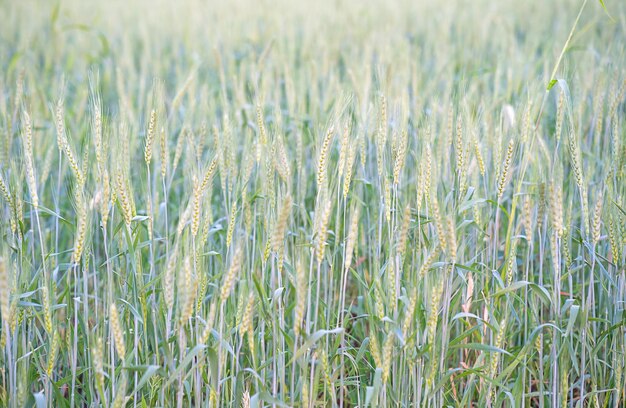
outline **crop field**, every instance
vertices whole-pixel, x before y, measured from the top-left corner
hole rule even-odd
[[[626,401],[626,2],[619,0],[473,0],[165,1],[0,0],[0,407],[309,407],[625,407]]]

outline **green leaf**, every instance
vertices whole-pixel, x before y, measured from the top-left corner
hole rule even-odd
[[[189,351],[182,362],[178,366],[176,370],[171,374],[167,382],[163,386],[163,388],[166,388],[178,378],[178,376],[186,367],[197,354],[207,346],[200,344]],[[186,375],[190,374],[190,371],[188,371],[184,374]]]
[[[568,337],[571,332],[577,317],[580,309],[580,305],[572,305],[570,309],[570,314],[566,330],[564,334],[564,337]]]
[[[497,347],[485,344],[479,343],[469,343],[465,344],[460,344],[457,346],[450,346],[450,348],[469,349],[482,351],[492,353],[500,353],[505,354],[510,356],[512,354],[505,350]]]
[[[527,286],[533,291],[541,298],[544,303],[551,303],[550,295],[548,291],[543,287],[528,281],[517,281],[506,287],[498,291],[494,295],[496,297],[507,293],[515,291],[519,289]]]
[[[136,392],[141,389],[141,388],[160,368],[160,366],[154,365],[150,365],[146,367],[146,371],[145,372],[142,376],[140,380],[135,388],[135,392]]]
[[[288,408],[290,406],[277,398],[271,396],[268,392],[264,391],[259,394],[259,399],[266,402],[277,406],[284,407]]]
[[[366,407],[370,405],[377,406],[376,402],[378,398],[378,394],[381,386],[382,369],[377,367],[374,377],[373,382],[374,386],[366,386],[366,394],[365,405]]]
[[[33,397],[37,408],[44,408],[48,405],[47,404],[46,398],[43,392],[42,390],[41,392],[37,393],[33,393]]]
[[[312,334],[302,346],[301,346],[288,364],[289,365],[293,364],[293,361],[297,360],[300,357],[309,349],[320,339],[324,336],[330,334],[340,334],[345,330],[342,328],[337,328],[332,330],[319,330]]]
[[[598,0],[600,4],[611,21],[615,21],[615,20],[608,11],[605,4],[604,0]]]
[[[546,91],[550,91],[558,81],[556,80],[558,79],[552,79],[548,84],[546,88]]]

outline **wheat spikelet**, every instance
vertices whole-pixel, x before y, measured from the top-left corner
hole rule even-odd
[[[244,333],[249,333],[252,329],[252,324],[254,312],[254,302],[255,304],[254,292],[251,291],[248,296],[246,301],[241,321],[239,330],[242,337]]]
[[[391,189],[390,182],[385,177],[384,182],[384,200],[385,218],[388,224],[389,222],[390,224],[391,220],[392,202],[391,201]]]
[[[352,215],[350,226],[348,231],[346,247],[345,262],[345,270],[349,270],[351,265],[358,234],[359,210],[358,208],[355,208]]]
[[[18,222],[20,218],[18,212],[19,211],[18,207],[21,203],[18,195],[12,202],[10,207],[10,230],[13,235],[17,234],[19,239],[21,240],[21,231],[18,227]]]
[[[455,123],[454,116],[454,109],[452,104],[451,102],[448,108],[446,123],[447,123],[446,140],[446,149],[448,149],[452,146],[454,137],[454,127]]]
[[[619,356],[618,352],[614,350],[612,354],[613,354],[612,365],[614,368],[615,388],[616,392],[615,401],[616,406],[620,406],[620,401],[624,392],[622,388],[623,380],[624,367],[624,363],[623,356]]]
[[[11,319],[10,318],[10,304],[11,286],[10,282],[9,273],[6,267],[4,259],[0,257],[0,312],[4,321],[8,323]],[[3,334],[5,334],[5,330],[2,330]]]
[[[290,195],[286,195],[283,201],[281,209],[278,216],[272,236],[272,241],[271,245],[273,250],[278,253],[282,246],[286,229],[291,211],[292,199]]]
[[[238,293],[240,294],[239,295],[237,301],[237,307],[235,317],[235,326],[241,328],[241,324],[245,308],[247,303],[247,299],[245,299],[246,294],[243,290]]]
[[[616,117],[617,108],[621,103],[624,99],[624,95],[626,94],[626,79],[624,79],[619,89],[615,94],[615,96],[610,106],[609,111],[609,117],[612,118]]]
[[[604,94],[600,92],[600,86],[597,91],[598,91],[594,97],[595,125],[595,130],[594,135],[597,137],[601,137],[602,133],[603,124],[604,102]]]
[[[102,175],[101,183],[102,185],[102,197],[100,201],[99,211],[100,211],[102,225],[105,226],[107,223],[109,215],[109,206],[111,199],[110,182],[108,170],[104,168]]]
[[[186,257],[183,263],[182,276],[180,280],[180,285],[178,285],[179,291],[179,300],[181,307],[180,324],[183,325],[191,318],[193,312],[194,300],[194,295],[196,291],[194,287],[194,281],[191,263],[189,257]]]
[[[428,341],[432,344],[435,339],[435,333],[438,321],[439,307],[443,291],[443,280],[439,279],[440,280],[432,289],[431,297],[430,302],[430,308],[427,321],[427,337]]]
[[[523,125],[521,138],[521,142],[522,144],[526,143],[530,134],[531,130],[531,122],[532,102],[528,100],[526,107],[523,119]]]
[[[56,331],[52,336],[52,341],[50,345],[47,362],[46,369],[46,373],[48,378],[52,378],[52,374],[54,369],[57,353],[58,355],[59,341],[59,335]]]
[[[76,211],[77,219],[76,234],[74,244],[74,249],[72,258],[74,263],[79,263],[83,254],[87,230],[88,219],[87,208],[87,203],[85,202],[84,193],[76,188],[75,193]]]
[[[331,125],[327,131],[324,138],[320,151],[318,160],[317,173],[317,180],[318,190],[321,190],[325,188],[326,179],[327,175],[327,170],[328,152],[331,140],[334,133],[334,126]]]
[[[198,289],[196,295],[196,314],[200,314],[200,313],[204,300],[207,291],[208,283],[208,276],[205,274],[200,274],[197,279],[197,283]],[[195,266],[196,272],[201,270],[200,258],[202,254],[198,248],[196,255]]]
[[[441,248],[446,252],[448,251],[447,233],[444,227],[442,219],[439,208],[438,200],[433,196],[432,205],[433,212],[433,216],[435,223],[435,225]]]
[[[592,223],[592,241],[594,245],[598,242],[600,238],[601,228],[601,221],[603,202],[603,194],[602,190],[600,190],[594,210],[593,218]]]
[[[543,224],[546,212],[546,183],[543,182],[539,184],[538,200],[537,219],[537,229],[541,231]]]
[[[387,117],[387,104],[385,96],[381,94],[380,99],[380,112],[378,128],[379,129],[378,136],[382,146],[386,143],[387,135],[387,126],[388,122]]]
[[[500,323],[495,342],[494,346],[501,349],[507,324],[506,316]],[[499,353],[492,353],[490,359],[489,378],[494,378],[496,377],[499,360]],[[493,402],[496,398],[497,391],[496,387],[492,387],[488,399]]]
[[[328,225],[332,207],[332,201],[325,199],[324,207],[319,209],[320,211],[317,232],[316,249],[317,265],[321,264],[324,258],[324,255],[326,243],[326,238],[328,230]]]
[[[282,137],[277,136],[275,140],[275,145],[274,150],[276,153],[274,157],[275,163],[275,167],[277,172],[284,183],[288,184],[291,177],[291,170],[290,168],[286,150]]]
[[[127,226],[130,226],[133,216],[132,206],[130,201],[129,192],[127,189],[127,183],[126,178],[123,173],[121,166],[118,165],[116,177],[116,195],[122,209],[122,214],[125,222]]]
[[[156,122],[156,111],[153,109],[150,114],[149,123],[147,132],[146,137],[144,153],[145,162],[149,166],[151,161],[152,155],[152,147],[154,139],[155,134]]]
[[[390,332],[387,336],[387,338],[383,347],[383,361],[382,380],[382,384],[386,384],[389,378],[390,368],[391,370],[392,356],[393,348],[395,336],[393,332]]]
[[[62,151],[65,147],[66,140],[65,138],[64,105],[63,100],[61,97],[57,102],[55,109],[55,121],[57,141],[58,148]]]
[[[356,145],[352,145],[348,150],[348,153],[345,166],[345,176],[343,182],[343,196],[345,200],[348,195],[353,174],[353,168],[356,156]]]
[[[104,392],[104,378],[103,355],[103,349],[102,338],[98,337],[95,345],[91,349],[91,355],[93,363],[93,368],[94,374],[96,381],[96,385],[100,393]]]
[[[440,251],[440,247],[438,246],[436,247],[435,247],[424,261],[417,274],[418,281],[422,281],[425,278],[426,274],[439,255]]]
[[[208,340],[214,325],[217,308],[216,302],[211,304],[209,310],[209,314],[207,318],[206,325],[203,331],[200,341],[201,344],[206,344]]]
[[[406,131],[403,131],[398,146],[393,172],[394,185],[398,186],[400,179],[400,173],[405,164],[407,152],[407,145],[408,141],[407,140],[408,136]]]
[[[474,297],[474,283],[473,274],[470,272],[468,272],[467,277],[467,287],[464,302],[461,307],[462,311],[466,313],[469,313],[471,309],[472,301]]]
[[[80,186],[84,185],[84,176],[67,138],[64,120],[64,109],[63,100],[60,98],[57,104],[55,120],[56,120],[57,137],[57,141],[59,149],[64,152],[67,159],[70,165],[70,167],[77,181]]]
[[[111,328],[115,342],[115,346],[119,356],[122,360],[125,359],[126,353],[124,337],[124,332],[121,323],[119,319],[118,311],[115,303],[111,303],[109,310],[109,316]]]
[[[419,165],[418,175],[418,179],[416,191],[416,204],[418,216],[421,214],[422,204],[423,206],[425,184],[424,165],[423,163]]]
[[[198,180],[195,174],[192,177],[193,199],[192,205],[193,207],[192,214],[193,212],[191,226],[192,236],[195,237],[197,236],[199,230],[201,217],[200,213],[201,205],[201,198],[202,192],[201,185]]]
[[[253,326],[251,323],[248,327],[247,335],[249,351],[250,351],[250,355],[254,356],[256,353],[255,337],[254,332]]]
[[[22,134],[24,147],[24,161],[27,184],[31,198],[32,203],[35,208],[38,208],[39,200],[37,190],[34,166],[33,151],[32,129],[30,117],[28,113],[24,110],[23,115],[23,125],[24,129]]]
[[[321,348],[315,353],[317,354],[321,364],[321,369],[323,378],[327,388],[332,389],[333,388],[332,384],[331,375],[327,354],[323,348]]]
[[[389,298],[389,302],[391,306],[391,313],[395,312],[397,304],[397,277],[396,264],[393,255],[389,260],[387,267],[387,271]]]
[[[568,399],[564,397],[568,395],[569,391],[569,380],[566,369],[562,368],[564,369],[561,369],[560,378],[561,379],[560,384],[560,388],[559,392],[563,397],[561,399],[561,408],[567,408],[568,404]],[[598,406],[600,405],[596,405],[594,406]]]
[[[161,155],[160,160],[160,167],[161,177],[165,180],[166,175],[169,158],[169,154],[167,140],[167,135],[164,127],[162,127],[160,133],[160,139],[159,137]]]
[[[563,220],[562,193],[562,189],[555,182],[551,183],[549,189],[549,202],[551,219],[552,225],[554,229],[557,233],[559,237],[563,236]]]
[[[533,232],[533,228],[532,230],[533,225],[531,197],[528,193],[525,197],[523,202],[522,215],[524,225],[524,229],[528,242],[532,242]]]
[[[241,267],[243,260],[243,249],[240,245],[235,251],[231,260],[231,264],[224,278],[220,293],[220,303],[224,303],[230,294],[237,279],[237,276]]]
[[[349,135],[350,129],[347,122],[344,127],[344,131],[342,133],[339,155],[338,164],[338,174],[340,178],[343,176],[345,171],[347,171],[347,167],[348,163],[347,156],[350,149],[348,141],[349,141]]]
[[[53,333],[52,315],[51,310],[51,302],[47,286],[43,286],[41,290],[42,290],[42,303],[44,314],[44,325],[47,333],[50,337]]]
[[[374,298],[375,308],[377,316],[381,321],[384,319],[385,315],[385,308],[382,296],[379,288],[380,284],[378,280],[378,278],[374,284]]]
[[[301,333],[301,329],[302,323],[304,319],[304,314],[306,305],[308,281],[307,280],[305,270],[301,262],[297,262],[296,267],[296,305],[294,309],[294,331],[297,336]]]
[[[220,139],[218,130],[217,126],[214,126],[214,136],[216,140],[216,150],[218,154],[218,166],[220,179],[220,183],[223,191],[227,190],[226,189],[227,179],[229,170],[227,164],[226,159],[228,155],[228,144],[227,142],[228,136],[226,124],[223,124],[222,138]],[[268,157],[268,162],[271,156],[272,160],[275,156],[275,152]]]
[[[308,384],[306,378],[303,377],[302,382],[301,391],[302,407],[304,408],[308,408],[310,405],[310,401]]]
[[[424,198],[426,203],[430,202],[431,193],[432,161],[432,152],[429,144],[427,143],[425,153],[425,159],[424,182],[424,188],[423,186],[424,194]]]
[[[24,313],[23,309],[18,312],[18,299],[14,299],[11,303],[9,313],[10,318],[9,327],[9,333],[15,333],[16,328],[18,323],[23,321]]]
[[[213,158],[208,167],[203,178],[200,188],[201,188],[201,191],[205,191],[209,185],[213,178],[218,166],[218,154],[216,154]]]
[[[464,145],[463,138],[462,116],[459,114],[456,121],[456,136],[454,146],[456,154],[456,167],[460,177],[462,169],[465,167],[465,160],[463,146]]]
[[[437,345],[435,342],[435,332],[438,324],[439,304],[441,299],[441,295],[443,291],[443,280],[433,288],[433,292],[431,298],[430,310],[426,329],[428,342],[432,344],[431,348],[433,355],[437,355],[436,349]],[[436,375],[439,371],[439,363],[437,358],[432,358],[431,368],[426,379],[426,385],[429,390],[432,389]]]
[[[242,399],[241,408],[250,408],[250,395],[248,390],[247,390],[243,392]]]
[[[496,337],[493,345],[497,348],[502,348],[504,341],[504,336],[506,332],[507,324],[507,320],[506,315],[500,322]],[[497,372],[497,368],[499,360],[499,353],[492,353],[490,363],[490,378],[494,378]]]
[[[574,171],[576,183],[582,193],[584,188],[583,181],[583,177],[581,165],[580,153],[574,132],[570,131],[568,139],[568,146],[573,169]]]
[[[175,287],[175,279],[176,257],[176,246],[170,255],[165,268],[162,285],[165,302],[168,308],[168,310],[172,310],[174,305]]]
[[[376,146],[377,169],[379,178],[382,177],[384,170],[384,155],[386,140],[386,126],[380,125],[379,129],[377,133]]]
[[[563,90],[560,90],[559,95],[557,106],[556,122],[555,131],[555,136],[558,144],[560,140],[562,132],[562,128],[564,112],[564,94]]]
[[[552,255],[551,259],[552,263],[553,271],[555,276],[559,276],[561,268],[560,267],[560,253],[559,242],[558,238],[560,237],[556,231],[550,234],[550,251]]]
[[[446,239],[448,243],[449,254],[451,259],[451,263],[456,263],[457,255],[457,245],[456,230],[456,226],[454,221],[452,217],[448,217],[447,228],[448,235]]]
[[[371,354],[374,360],[376,368],[382,368],[383,366],[382,358],[380,350],[380,348],[377,337],[375,333],[371,333],[370,336],[370,344],[369,342]]]
[[[418,298],[418,292],[416,288],[413,292],[409,300],[409,303],[405,312],[405,316],[402,327],[402,333],[406,340],[408,337],[409,332],[414,315],[417,304]]]
[[[614,218],[611,214],[608,217],[608,234],[611,251],[612,259],[615,264],[618,264],[620,254],[619,247],[619,239],[616,225],[615,224]]]
[[[230,248],[232,241],[236,220],[237,207],[237,203],[235,201],[231,206],[231,210],[229,218],[229,223],[227,231],[226,242],[226,248]]]
[[[123,371],[122,377],[118,383],[118,388],[117,392],[113,401],[112,408],[124,408],[126,401],[126,392],[127,380],[126,375]]]
[[[0,192],[6,203],[10,205],[13,202],[9,188],[1,174],[0,175]]]
[[[514,140],[510,139],[507,147],[507,151],[500,175],[497,188],[497,199],[499,203],[504,193],[505,187],[506,182],[507,182],[512,158],[513,154],[514,144]]]
[[[262,256],[263,262],[264,263],[266,263],[271,253],[271,237],[268,237],[266,241],[263,253],[263,258]]]
[[[360,158],[361,167],[364,169],[366,165],[367,161],[367,136],[364,132],[364,134],[359,135],[357,139],[358,139],[356,144],[358,145]]]
[[[275,207],[276,194],[275,183],[275,172],[272,158],[274,154],[272,151],[269,155],[266,156],[265,165],[265,177],[264,190],[267,195],[270,208],[272,211]]]
[[[209,403],[209,408],[217,408],[218,406],[218,399],[216,391],[215,391],[212,386],[210,390]]]
[[[511,285],[514,276],[517,269],[517,258],[516,260],[517,252],[518,240],[514,239],[509,252],[508,261],[506,265],[505,278],[505,282],[507,287]]]
[[[94,143],[96,158],[96,162],[100,173],[104,167],[104,148],[102,138],[102,117],[101,108],[99,102],[94,101],[93,106],[93,110],[92,131]]]
[[[267,136],[264,123],[263,117],[263,113],[262,108],[260,104],[257,104],[256,108],[256,112],[257,124],[258,129],[261,142],[262,146],[267,144]]]
[[[87,177],[88,173],[88,169],[89,159],[90,149],[86,148],[84,149],[83,150],[83,154],[82,161],[81,172],[84,177]],[[83,184],[84,186],[84,181]]]
[[[620,166],[620,160],[619,156],[620,148],[620,130],[619,119],[620,118],[616,117],[612,119],[612,135],[611,144],[612,162],[617,170]]]
[[[187,139],[187,135],[188,131],[187,128],[183,128],[179,134],[177,143],[175,149],[171,172],[174,173],[176,170],[179,162],[182,156],[184,145],[185,140]]]
[[[478,139],[476,137],[473,144],[476,157],[480,174],[483,178],[485,175],[485,166],[484,159],[481,152],[480,147],[478,143]]]

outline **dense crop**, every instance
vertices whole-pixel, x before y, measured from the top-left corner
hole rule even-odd
[[[0,406],[171,406],[416,406],[616,407],[624,404],[626,268],[626,4],[565,1],[419,1],[219,2],[0,1],[0,260]]]

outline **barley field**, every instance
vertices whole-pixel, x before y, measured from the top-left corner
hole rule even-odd
[[[610,0],[287,1],[154,1],[0,0],[0,407],[624,407],[626,397],[626,1]]]

